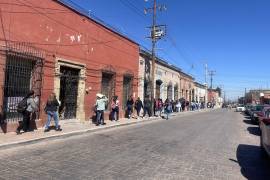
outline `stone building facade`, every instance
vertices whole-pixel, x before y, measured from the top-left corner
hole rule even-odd
[[[265,89],[267,90],[257,89],[258,90],[253,89],[255,90],[251,90],[247,93],[246,94],[244,98],[244,102],[242,103],[249,104],[270,104],[270,90]]]
[[[202,103],[200,102],[206,103],[208,94],[207,93],[207,89],[205,88],[208,88],[204,85],[200,83],[196,82],[194,82],[194,86],[195,88],[194,92],[195,92],[194,98],[195,102],[197,102]]]
[[[168,98],[172,100],[175,100],[180,99],[180,74],[181,70],[180,69],[176,67],[171,65],[165,61],[159,58],[156,58],[155,84],[154,91],[154,98],[160,98],[164,101]],[[146,51],[142,50],[140,51],[139,68],[139,86],[138,84],[139,97],[140,97],[144,98],[146,95],[151,96],[151,64],[152,66],[151,59],[151,54]]]
[[[194,78],[186,73],[182,72],[180,72],[180,88],[181,86],[180,92],[180,96],[185,99],[185,100],[190,102],[193,101],[194,101],[195,94],[194,83]]]

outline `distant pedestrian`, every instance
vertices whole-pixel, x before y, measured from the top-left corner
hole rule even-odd
[[[119,103],[118,96],[114,96],[114,97],[111,104],[112,112],[111,111],[112,119],[113,120],[118,121],[119,119]]]
[[[104,121],[104,112],[106,108],[106,105],[108,101],[108,98],[104,95],[99,93],[95,96],[97,96],[96,105],[95,103],[96,109],[96,124],[97,126],[101,125],[105,125],[106,123]]]
[[[188,101],[187,100],[185,105],[187,109],[188,112],[190,109],[190,102]]]
[[[166,98],[165,104],[165,106],[166,120],[170,119],[169,118],[169,116],[172,111],[172,105],[171,100],[167,99]]]
[[[37,96],[34,98],[35,93],[34,92],[32,89],[23,99],[19,104],[18,107],[21,103],[25,103],[25,107],[22,107],[25,109],[21,109],[21,113],[23,116],[23,121],[21,122],[19,122],[19,126],[18,126],[16,131],[17,135],[22,133],[20,131],[23,129],[24,132],[26,132],[30,130],[30,123],[31,115],[38,110],[38,102],[39,100]]]
[[[183,113],[185,111],[186,103],[184,99],[183,99],[181,103],[181,108]]]
[[[143,108],[143,104],[139,97],[138,97],[135,103],[135,108],[137,112],[137,116],[139,119],[141,110]]]
[[[129,98],[130,99],[128,99],[126,104],[127,108],[127,113],[128,119],[130,119],[133,111],[134,100],[133,99],[131,95]]]
[[[158,99],[154,99],[153,102],[154,100],[153,109],[154,116],[156,116],[156,112],[158,107]]]
[[[144,102],[144,112],[143,117],[145,117],[146,113],[147,113],[150,118],[151,116],[151,109],[152,103],[150,99],[149,100],[149,96],[146,96]]]
[[[44,132],[46,132],[50,131],[50,128],[51,118],[53,118],[55,123],[55,130],[58,131],[62,131],[61,127],[60,129],[59,121],[58,108],[60,104],[59,103],[56,97],[56,95],[55,93],[51,93],[48,99],[46,104],[45,109],[44,109],[47,115],[47,121],[46,123]]]
[[[163,102],[161,98],[159,98],[158,101],[158,106],[159,116],[160,118],[162,113],[163,107]]]
[[[176,112],[180,112],[181,110],[181,104],[179,100],[177,100],[176,103]]]

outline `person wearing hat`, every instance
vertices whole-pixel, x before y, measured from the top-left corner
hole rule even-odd
[[[96,114],[96,124],[97,126],[101,125],[105,125],[107,123],[104,123],[104,111],[106,108],[106,103],[108,102],[108,98],[104,95],[99,93],[95,96],[97,97],[96,104],[95,103],[97,113]]]

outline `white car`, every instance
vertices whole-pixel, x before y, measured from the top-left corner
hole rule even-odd
[[[244,112],[246,109],[244,105],[238,105],[236,108],[236,112]]]

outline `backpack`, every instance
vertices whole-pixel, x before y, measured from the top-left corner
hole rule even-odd
[[[18,103],[17,108],[17,112],[21,113],[25,112],[28,106],[27,103],[27,99],[29,98],[24,98]]]

